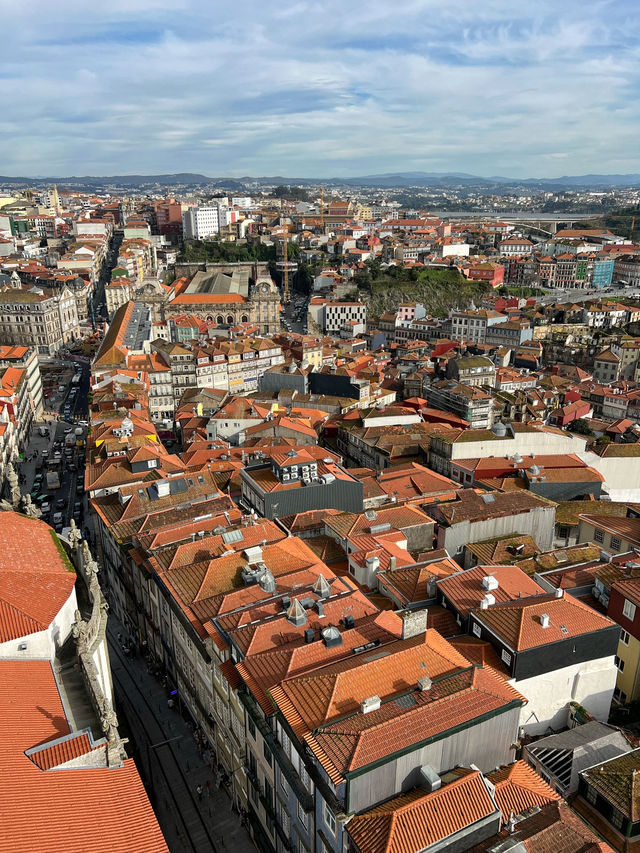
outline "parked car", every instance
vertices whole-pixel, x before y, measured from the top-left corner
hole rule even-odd
[[[53,521],[54,525],[61,525],[63,520],[63,516],[62,512],[59,511],[54,513],[53,517]]]
[[[84,483],[81,481],[79,481],[76,486],[76,493],[80,495],[84,493]]]
[[[51,504],[49,500],[48,499],[44,501],[43,501],[40,507],[41,510],[44,515],[47,515],[51,510]]]

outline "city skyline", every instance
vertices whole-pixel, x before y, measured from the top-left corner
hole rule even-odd
[[[26,10],[5,4],[5,32],[14,53],[5,70],[2,173],[9,175],[148,174],[186,171],[215,176],[271,175],[339,177],[396,171],[459,172],[520,178],[640,171],[640,159],[634,154],[640,108],[632,97],[638,83],[638,42],[634,39],[631,3],[564,4],[559,10],[547,1],[531,7],[491,0],[479,10],[464,3],[405,2],[400,8],[377,2],[345,10],[333,1],[318,9],[307,2],[287,3],[271,10],[258,3],[203,11],[194,3],[169,4],[166,0],[115,1],[108,9],[88,8],[67,0],[54,8],[40,2]]]

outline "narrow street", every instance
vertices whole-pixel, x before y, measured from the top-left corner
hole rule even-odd
[[[215,771],[196,741],[193,731],[179,713],[177,707],[169,708],[165,687],[147,671],[147,664],[142,656],[125,655],[117,636],[125,631],[111,612],[109,618],[108,637],[114,688],[121,725],[121,735],[129,734],[130,741],[126,749],[134,756],[171,853],[207,853],[228,850],[238,853],[255,853],[255,848],[237,813],[232,810],[231,801],[225,790],[215,788]],[[201,798],[196,790],[199,785],[203,788]]]

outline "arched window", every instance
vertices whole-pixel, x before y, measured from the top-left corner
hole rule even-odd
[[[227,322],[228,324],[232,324],[234,323],[234,319],[232,315],[228,315],[227,318]]]
[[[218,315],[217,319],[217,323],[219,324],[223,324],[224,322],[224,320],[222,315]]]
[[[207,323],[213,322],[213,316],[211,315],[207,315],[206,320]]]
[[[243,314],[241,320],[242,323],[246,323],[249,322],[248,316],[245,314]]]

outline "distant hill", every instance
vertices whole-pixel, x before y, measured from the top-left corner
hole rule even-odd
[[[340,178],[315,178],[272,176],[230,178],[220,177],[208,177],[199,173],[183,173],[152,175],[81,176],[59,177],[20,177],[0,176],[0,185],[19,186],[45,186],[55,183],[61,186],[76,187],[103,187],[111,185],[122,187],[138,188],[155,185],[170,186],[174,185],[205,186],[222,189],[243,190],[249,185],[262,187],[279,185],[316,186],[321,185],[384,188],[433,187],[439,188],[467,186],[474,187],[518,186],[566,188],[621,187],[640,186],[640,174],[591,174],[553,178],[532,178],[520,179],[501,176],[482,177],[463,172],[435,172],[409,171]]]
[[[0,184],[26,184],[31,186],[55,184],[81,186],[103,186],[109,184],[135,187],[150,184],[187,184],[196,185],[209,184],[211,179],[203,175],[195,173],[178,173],[174,174],[150,175],[85,176],[53,177],[18,177],[0,176]]]

